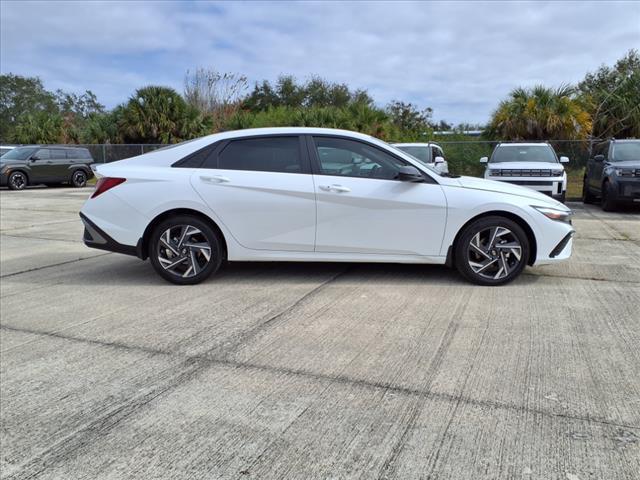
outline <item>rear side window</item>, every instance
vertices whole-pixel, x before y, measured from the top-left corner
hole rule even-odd
[[[243,170],[289,173],[299,173],[303,171],[302,166],[299,141],[298,137],[270,137],[266,138],[259,138],[235,140],[231,141],[218,156],[218,169]]]
[[[68,159],[92,159],[90,152],[86,149],[77,148],[74,148],[66,150],[66,154]]]
[[[66,153],[64,149],[50,149],[50,158],[53,159],[65,159],[67,158]]]

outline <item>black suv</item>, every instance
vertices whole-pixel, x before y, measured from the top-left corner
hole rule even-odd
[[[93,160],[89,151],[85,148],[57,146],[25,146],[12,149],[0,157],[0,186],[7,186],[14,191],[24,189],[27,185],[42,184],[61,184],[68,183],[75,187],[84,187],[93,174],[91,167]]]
[[[609,140],[596,145],[588,162],[583,183],[583,203],[594,203],[597,197],[601,198],[602,208],[606,211],[613,210],[620,203],[640,203],[640,140]]]

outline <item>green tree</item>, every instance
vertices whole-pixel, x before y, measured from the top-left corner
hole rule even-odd
[[[37,111],[20,117],[20,119],[15,126],[12,136],[12,141],[17,143],[26,144],[50,144],[63,143],[63,117],[58,113],[52,113],[45,111]]]
[[[386,109],[391,121],[403,134],[406,140],[417,140],[427,135],[429,135],[432,129],[431,124],[432,109],[428,108],[420,110],[415,104],[394,100],[387,105]]]
[[[37,121],[42,120],[42,116],[36,114],[43,112],[55,115],[58,111],[54,95],[45,90],[41,80],[36,77],[25,77],[9,73],[0,76],[0,140],[8,142],[18,142],[15,136],[18,123],[23,122],[23,135],[27,124],[32,125]],[[31,117],[28,121],[25,117]]]
[[[613,136],[621,138],[640,136],[640,53],[636,50],[630,50],[624,57],[617,61],[614,67],[602,66],[593,73],[588,73],[578,87],[583,99],[593,118],[592,137],[599,138],[607,138]]]
[[[136,91],[124,107],[119,122],[119,128],[123,141],[131,143],[174,143],[204,135],[211,130],[211,120],[202,116],[196,108],[186,103],[184,99],[174,90],[170,88],[157,86],[147,86]]]
[[[530,89],[520,88],[515,89],[510,93],[509,98],[501,102],[493,115],[485,133],[490,138],[505,140],[536,140],[559,139],[585,139],[591,131],[591,115],[577,96],[574,88],[567,86],[562,86],[556,89],[549,88],[542,86],[536,86]]]

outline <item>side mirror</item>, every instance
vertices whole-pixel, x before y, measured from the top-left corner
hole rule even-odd
[[[412,166],[404,166],[399,169],[397,178],[402,181],[409,182],[423,182],[424,178],[418,169]]]
[[[41,159],[36,155],[34,153],[34,155],[30,157],[31,162],[32,161],[36,161]]]
[[[480,163],[488,163],[488,157],[481,157],[480,159]]]
[[[569,163],[569,158],[565,156],[561,156],[560,159],[560,163]]]
[[[441,156],[436,156],[434,159],[434,164],[443,164],[445,161],[445,159]]]
[[[603,162],[604,160],[604,156],[603,154],[599,154],[594,156],[594,160],[597,162]]]

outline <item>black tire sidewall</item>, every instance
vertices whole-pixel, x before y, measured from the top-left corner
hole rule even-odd
[[[7,180],[7,184],[10,190],[21,190],[25,189],[28,184],[28,179],[26,175],[24,173],[20,172],[12,172]],[[24,181],[21,187],[16,187],[13,185],[12,178],[16,177],[17,176],[22,176],[24,180]]]
[[[148,251],[150,262],[157,273],[166,280],[172,283],[180,285],[191,285],[199,283],[206,279],[218,270],[222,262],[222,242],[214,228],[207,222],[197,217],[188,215],[179,215],[165,220],[156,226],[149,238]],[[186,224],[191,225],[201,230],[207,239],[212,249],[212,259],[203,271],[195,276],[187,278],[179,277],[168,272],[162,267],[157,257],[157,246],[161,234],[169,228],[173,226]]]
[[[505,217],[497,216],[490,216],[481,218],[467,225],[462,232],[456,244],[455,251],[455,265],[458,271],[467,279],[475,284],[487,286],[493,286],[502,285],[510,282],[519,276],[526,266],[530,253],[530,247],[529,240],[524,230],[515,222]],[[474,272],[469,265],[468,260],[468,246],[473,236],[479,231],[494,226],[501,226],[507,228],[513,232],[518,238],[522,247],[522,259],[519,265],[506,277],[494,280],[482,277]]]

